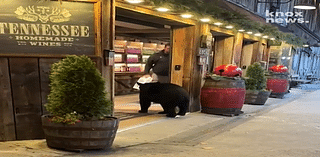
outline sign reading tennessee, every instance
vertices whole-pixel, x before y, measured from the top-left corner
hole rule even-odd
[[[92,3],[76,2],[66,2],[48,1],[26,0],[0,0],[1,3],[0,8],[0,39],[1,43],[0,48],[0,53],[7,53],[21,54],[25,53],[40,54],[78,54],[93,55],[95,49],[94,16],[94,8]]]

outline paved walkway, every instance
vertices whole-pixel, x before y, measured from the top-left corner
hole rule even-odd
[[[144,118],[145,122],[138,124],[119,128],[117,135],[112,148],[108,150],[94,151],[85,151],[80,153],[72,152],[66,152],[48,148],[44,140],[17,141],[7,142],[0,142],[0,156],[9,157],[43,157],[66,156],[119,156],[123,157],[174,156],[188,157],[201,156],[207,157],[218,156],[247,156],[291,156],[320,156],[320,138],[319,134],[320,130],[319,118],[320,108],[318,104],[320,100],[320,91],[312,91],[315,89],[314,85],[307,85],[298,89],[292,89],[290,93],[285,95],[285,99],[279,99],[269,98],[266,104],[262,106],[252,105],[244,105],[243,110],[244,114],[234,117],[229,117],[200,113],[201,112],[191,113],[183,117],[171,119],[157,114],[139,118]],[[126,122],[130,123],[132,119],[121,121],[120,125]]]

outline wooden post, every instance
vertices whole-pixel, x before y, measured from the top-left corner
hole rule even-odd
[[[115,0],[102,0],[101,15],[101,43],[101,52],[103,52],[103,50],[113,50],[114,48],[115,27]],[[102,76],[105,78],[106,82],[106,91],[108,94],[108,99],[110,99],[113,103],[114,97],[114,71],[113,66],[105,66],[103,59],[102,59],[101,66],[102,72]],[[101,56],[99,57],[103,58],[104,57],[102,53],[98,55]]]
[[[244,37],[243,33],[237,33],[234,38],[235,38],[234,42],[233,57],[233,61],[232,63],[238,66],[239,67],[240,67],[241,55],[242,48],[243,44],[243,35]]]
[[[270,47],[271,46],[267,45],[263,56],[263,61],[266,61],[267,65],[266,66],[267,70],[269,67],[270,53]]]
[[[265,48],[266,44],[260,40],[259,41],[254,43],[253,46],[253,50],[251,64],[255,63],[256,62],[260,62],[262,59],[263,52]]]
[[[200,101],[201,77],[201,69],[199,65],[197,65],[197,52],[199,51],[200,43],[201,32],[201,28],[200,24],[197,25],[188,27],[186,30],[188,38],[186,39],[185,44],[187,45],[186,50],[187,54],[186,52],[184,59],[183,82],[182,84],[185,89],[189,92],[190,100],[189,111],[192,112],[199,111],[200,109]]]

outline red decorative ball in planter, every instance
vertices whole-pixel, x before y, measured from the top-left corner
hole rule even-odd
[[[270,97],[281,98],[287,93],[288,93],[289,87],[289,82],[288,71],[287,67],[286,67],[282,65],[277,65],[270,68],[269,67],[270,75],[267,76],[267,88],[268,90],[272,90]]]
[[[271,67],[268,69],[272,72],[280,73],[284,73],[288,72],[288,68],[282,65],[276,65]]]
[[[215,68],[214,73],[215,74],[217,75],[230,77],[241,76],[242,74],[242,70],[236,66],[231,64],[227,64],[229,65],[222,65]]]
[[[240,76],[242,73],[241,69],[233,65],[232,66],[228,65],[222,65],[215,68],[215,73],[219,73],[223,76],[209,76],[207,77],[204,85],[201,90],[201,112],[206,113],[214,114],[229,115],[229,116],[238,115],[242,113],[241,109],[242,109],[244,103],[246,90],[245,89],[245,81],[234,77],[235,76]],[[233,77],[224,77],[226,76],[231,76]]]

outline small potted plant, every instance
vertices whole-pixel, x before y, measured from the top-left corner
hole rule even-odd
[[[45,106],[50,115],[42,115],[42,122],[43,128],[45,135],[47,144],[49,147],[68,150],[102,149],[110,147],[114,140],[119,125],[119,121],[116,117],[111,117],[112,113],[112,102],[106,98],[105,86],[105,82],[100,73],[96,68],[94,63],[88,56],[81,56],[71,55],[52,65],[50,76],[50,93],[48,96],[48,102]]]
[[[266,90],[266,80],[265,71],[261,66],[259,63],[255,63],[251,65],[249,65],[247,70],[245,82],[246,86],[246,91],[245,104],[262,105],[264,105],[268,98],[271,92],[272,91]]]
[[[231,116],[238,115],[243,113],[241,110],[243,106],[245,95],[245,83],[240,77],[242,74],[242,70],[236,66],[231,64],[229,65],[222,65],[215,68],[214,73],[206,76],[204,85],[201,90],[201,112],[206,113],[213,114],[217,114]]]

